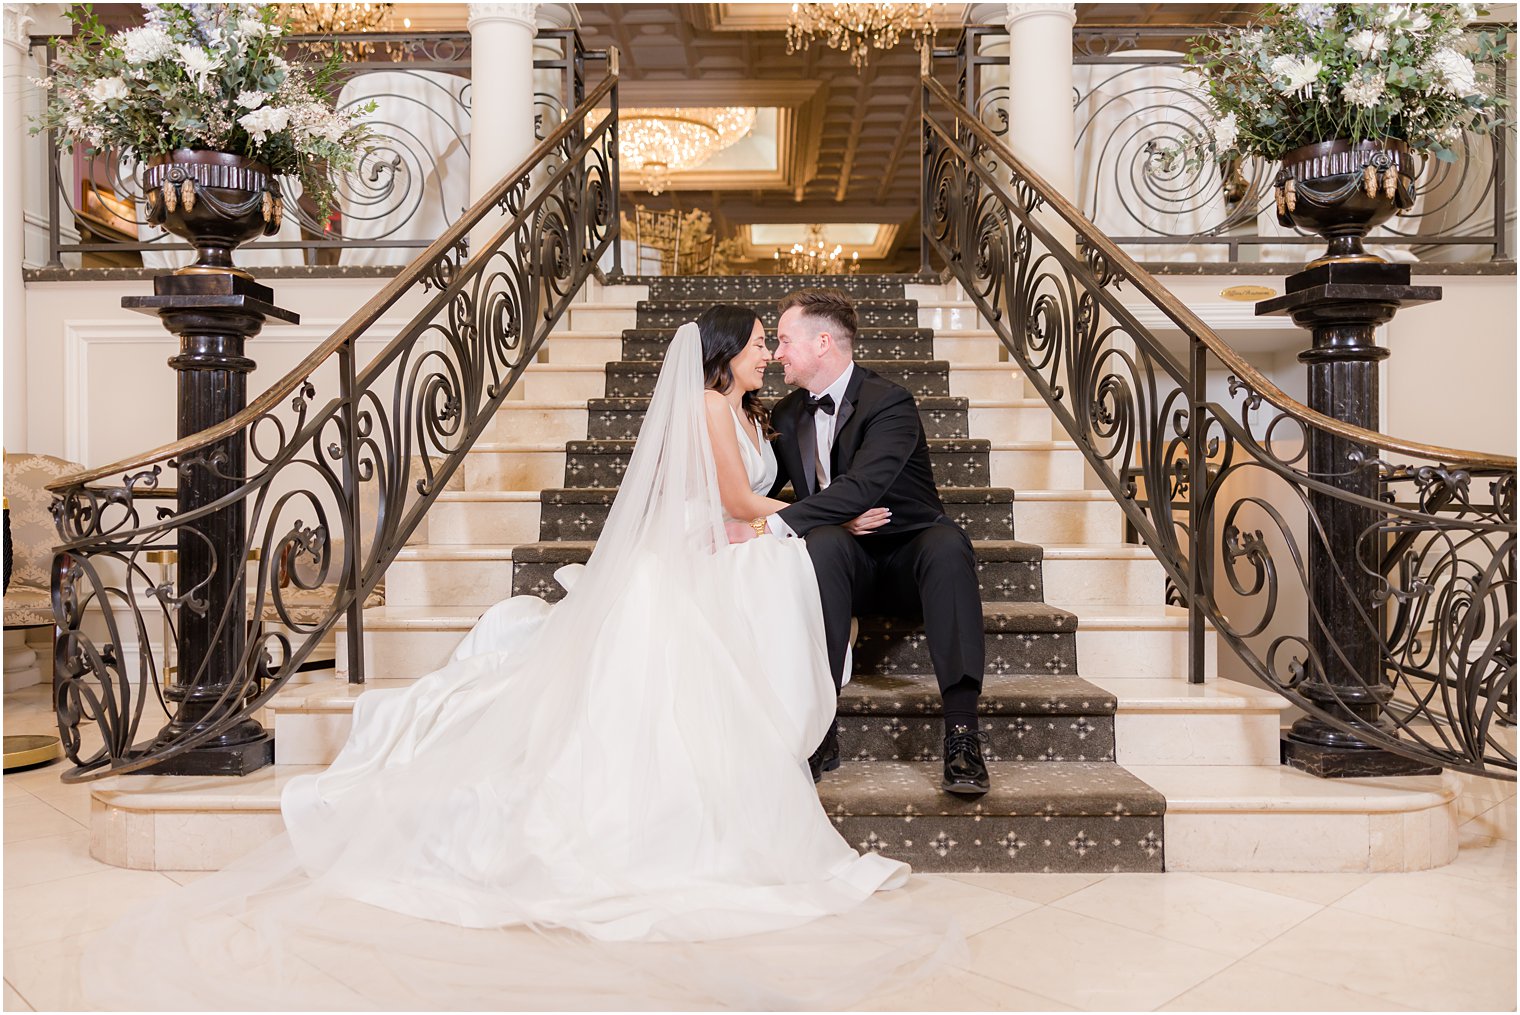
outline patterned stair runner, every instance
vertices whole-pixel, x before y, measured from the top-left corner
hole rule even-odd
[[[1014,491],[990,486],[990,442],[969,435],[967,399],[949,396],[950,363],[934,359],[934,332],[920,326],[917,302],[904,298],[904,278],[884,276],[827,277],[648,278],[651,299],[638,304],[637,327],[623,332],[622,360],[607,364],[605,397],[588,401],[589,440],[567,442],[564,488],[543,490],[540,541],[513,550],[513,592],[555,599],[564,594],[551,575],[562,564],[587,560],[629,458],[664,352],[675,330],[714,302],[732,300],[754,308],[773,332],[780,297],[806,285],[836,285],[851,293],[861,314],[856,361],[908,387],[919,401],[946,510],[965,528],[975,544],[984,607],[988,675],[981,706],[993,789],[981,799],[956,798],[938,790],[942,733],[939,696],[921,626],[900,618],[861,618],[853,679],[839,700],[843,765],[818,787],[825,808],[850,843],[908,861],[919,871],[1099,872],[1163,870],[1163,796],[1115,763],[1115,697],[1078,676],[1075,615],[1044,603],[1042,548],[1015,540]],[[787,392],[779,368],[770,370],[762,394],[771,400]]]

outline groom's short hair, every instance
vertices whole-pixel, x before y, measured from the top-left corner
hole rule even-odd
[[[828,329],[847,352],[851,352],[858,325],[858,316],[853,302],[842,290],[835,288],[810,288],[796,291],[785,297],[779,304],[779,312],[783,314],[793,308],[800,308],[806,316],[829,325]]]

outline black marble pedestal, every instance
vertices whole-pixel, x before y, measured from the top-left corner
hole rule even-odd
[[[1358,554],[1375,550],[1363,536],[1378,521],[1378,510],[1333,494],[1310,489],[1308,555],[1310,612],[1307,628],[1310,645],[1323,668],[1300,686],[1301,693],[1324,711],[1356,727],[1392,736],[1394,731],[1383,711],[1394,691],[1384,672],[1381,641],[1377,632],[1377,561],[1359,561]],[[1287,277],[1284,295],[1257,304],[1257,315],[1290,315],[1296,324],[1312,332],[1312,346],[1298,357],[1308,368],[1308,405],[1325,416],[1368,430],[1377,430],[1379,418],[1378,364],[1390,351],[1375,344],[1376,329],[1404,308],[1441,299],[1440,287],[1411,285],[1408,265],[1330,263]],[[1312,716],[1304,716],[1283,735],[1282,761],[1318,776],[1337,777],[1426,774],[1440,770],[1376,747],[1363,738]],[[1328,429],[1308,428],[1309,447],[1303,468],[1321,482],[1374,502],[1381,493],[1377,449]]]
[[[176,618],[176,668],[165,689],[165,697],[179,706],[176,716],[157,736],[159,746],[177,742],[207,729],[237,709],[252,686],[247,648],[246,595],[243,584],[246,528],[243,501],[237,500],[179,528],[177,560],[178,593],[195,590],[196,605],[179,606]],[[180,338],[180,352],[168,361],[178,374],[178,437],[190,437],[237,415],[247,404],[246,377],[256,364],[244,355],[244,342],[259,332],[266,321],[298,323],[299,315],[274,305],[272,289],[231,273],[157,276],[154,296],[123,298],[123,307],[158,316],[166,329]],[[147,774],[196,775],[243,775],[273,763],[273,734],[249,718],[145,770]],[[239,431],[175,461],[178,472],[177,516],[182,518],[237,491],[246,473],[246,433]]]

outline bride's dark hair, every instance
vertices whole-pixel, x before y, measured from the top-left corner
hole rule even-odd
[[[704,311],[696,320],[701,336],[705,387],[726,394],[734,384],[731,361],[748,346],[759,316],[747,307],[719,303]],[[742,407],[750,419],[758,424],[766,439],[773,437],[769,412],[755,390],[744,393],[741,401]]]

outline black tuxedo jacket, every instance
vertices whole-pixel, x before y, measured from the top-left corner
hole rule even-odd
[[[779,517],[801,537],[818,526],[844,524],[872,507],[886,507],[892,511],[892,521],[877,533],[907,532],[943,522],[950,524],[936,489],[924,430],[914,398],[906,389],[856,364],[840,405],[836,409],[835,437],[831,451],[831,484],[825,489],[812,494],[808,479],[816,457],[816,449],[799,447],[798,424],[806,410],[807,390],[797,389],[778,402],[771,415],[779,475],[770,495],[777,494],[790,482],[797,502],[779,512]]]

